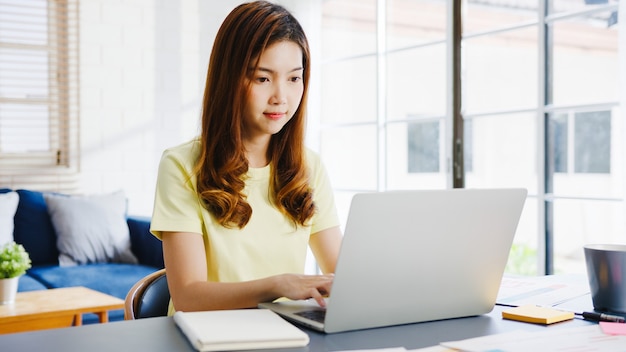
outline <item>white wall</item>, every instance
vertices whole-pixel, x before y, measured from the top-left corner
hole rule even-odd
[[[174,2],[139,0],[127,1],[90,0],[81,3],[80,13],[81,73],[81,172],[82,190],[88,194],[123,189],[129,198],[129,212],[133,214],[150,215],[157,167],[161,151],[166,147],[180,142],[193,134],[198,101],[200,95],[201,57],[198,28],[197,1]]]

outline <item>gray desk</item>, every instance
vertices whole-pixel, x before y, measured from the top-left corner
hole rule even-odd
[[[173,352],[195,351],[177,328],[170,316],[132,321],[126,321],[23,333],[0,335],[0,350],[8,352],[30,351],[63,352],[124,352],[128,351]],[[578,319],[552,325],[548,327],[533,324],[504,320],[500,317],[503,307],[497,305],[491,313],[480,316],[398,326],[326,335],[305,329],[312,339],[306,348],[294,349],[285,349],[280,351],[332,351],[356,349],[366,349],[402,346],[411,349],[436,345],[443,341],[458,340],[522,329],[528,331],[579,326],[593,323]]]

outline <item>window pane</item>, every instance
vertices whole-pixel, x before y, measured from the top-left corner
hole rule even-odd
[[[491,1],[477,0],[471,0],[463,4],[464,8],[463,27],[464,33],[468,34],[512,26],[537,20],[537,11],[539,0],[510,1],[504,0],[495,0]]]
[[[611,131],[611,118],[610,111],[600,111],[596,112],[576,113],[574,117],[575,128],[574,130],[575,146],[574,150],[575,160],[575,173],[610,173],[611,166],[610,161]]]
[[[465,173],[473,172],[473,162],[474,158],[473,155],[474,151],[473,144],[474,135],[473,130],[473,119],[464,119],[463,122],[463,129],[464,133],[463,142],[463,165]]]
[[[404,51],[393,52],[387,55],[387,120],[405,119],[409,116],[437,116],[444,115],[446,110],[446,49],[445,44],[437,44]]]
[[[537,28],[532,27],[465,39],[463,43],[464,67],[462,101],[464,110],[469,113],[504,109],[508,110],[524,108],[536,108],[538,100],[537,81],[538,76],[537,65]]]
[[[529,194],[537,194],[536,147],[538,143],[536,136],[536,115],[532,113],[516,113],[518,114],[498,115],[473,118],[471,123],[472,157],[472,170],[466,170],[466,187],[524,187],[528,189]]]
[[[0,153],[19,153],[50,150],[49,121],[48,106],[45,104],[38,105],[30,104],[0,104]],[[28,130],[28,133],[23,132]]]
[[[529,196],[526,200],[516,231],[512,247],[509,256],[505,272],[510,274],[525,275],[533,276],[538,274],[538,256],[537,247],[538,241],[537,230],[538,226],[537,209],[537,199]]]
[[[622,123],[618,107],[610,110],[590,111],[572,111],[555,113],[550,119],[548,135],[553,139],[548,140],[553,156],[549,157],[548,172],[551,168],[554,172],[552,179],[553,188],[552,192],[557,196],[603,198],[618,198],[623,197],[623,175],[622,160],[623,152]]]
[[[340,220],[342,230],[345,230],[345,228],[352,199],[356,192],[350,191],[334,191],[335,203],[337,208],[338,216]]]
[[[546,132],[548,136],[547,148],[548,172],[566,173],[568,172],[569,160],[569,153],[568,149],[569,141],[569,119],[567,114],[560,113],[549,116],[549,122]]]
[[[440,189],[446,187],[446,176],[445,159],[443,145],[443,136],[444,126],[443,119],[430,119],[408,123],[396,123],[388,124],[386,137],[387,147],[386,159],[387,167],[387,189]]]
[[[322,57],[324,61],[340,58],[376,53],[376,0],[328,0],[322,2],[322,30],[320,43],[322,44]]]
[[[606,18],[610,12],[606,12],[588,17],[579,17],[574,19],[555,22],[549,27],[553,33],[553,61],[549,64],[552,70],[551,74],[553,85],[552,93],[548,95],[548,102],[557,105],[592,104],[618,100],[619,87],[618,80],[619,67],[618,62],[618,35],[617,26],[607,27]]]
[[[372,56],[347,61],[343,61],[324,65],[322,73],[322,114],[321,119],[322,123],[343,123],[375,121],[377,117],[376,78],[376,57]]]
[[[575,1],[569,0],[548,0],[548,13],[553,14],[568,12],[575,12],[587,10],[603,6],[617,4],[619,0],[579,0]],[[617,17],[617,14],[614,15]]]
[[[0,5],[0,42],[36,46],[46,46],[48,42],[48,9],[47,0],[30,0],[27,5],[23,0],[5,0]]]
[[[386,40],[387,49],[391,50],[401,48],[426,42],[445,40],[447,19],[446,1],[442,0],[388,0],[386,11],[387,20],[386,33],[387,37]]]
[[[321,131],[321,156],[328,170],[329,176],[334,188],[346,190],[377,190],[377,129],[375,125],[344,128],[335,128]]]
[[[0,47],[0,98],[35,100],[47,99],[49,94],[49,65],[48,54],[45,49],[39,49],[31,50],[4,48]]]
[[[434,121],[430,122],[418,122],[408,124],[407,139],[408,137],[408,156],[407,160],[409,173],[431,173],[440,171],[440,134],[439,121]]]
[[[54,148],[50,143],[50,113],[48,104],[55,99],[51,92],[50,81],[50,70],[56,63],[49,58],[51,49],[48,45],[48,12],[46,0],[34,0],[26,4],[22,1],[8,0],[0,3],[0,153],[21,153],[39,151],[48,151]]]
[[[624,234],[626,230],[624,220],[625,210],[622,202],[612,201],[599,201],[564,199],[555,199],[554,204],[554,239],[555,257],[554,261],[555,273],[586,273],[583,249],[583,245],[591,243],[624,243]]]

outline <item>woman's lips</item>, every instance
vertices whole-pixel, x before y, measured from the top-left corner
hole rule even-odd
[[[280,119],[285,116],[285,113],[264,113],[264,115],[273,120],[277,120]]]

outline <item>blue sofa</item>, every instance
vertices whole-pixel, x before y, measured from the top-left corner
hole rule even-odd
[[[19,195],[19,202],[14,219],[14,240],[25,247],[29,254],[33,265],[24,276],[20,277],[18,292],[77,286],[83,286],[123,299],[134,284],[146,275],[164,267],[161,241],[154,237],[149,231],[150,219],[146,217],[128,216],[127,223],[130,231],[131,249],[138,260],[139,264],[106,263],[88,264],[73,266],[59,266],[59,252],[56,245],[56,234],[47,210],[46,204],[42,192],[21,189],[16,191]],[[109,321],[123,320],[124,316],[123,310],[109,311]],[[82,322],[86,324],[97,322],[99,318],[94,314],[85,314]],[[0,193],[7,193],[11,189],[0,189]]]

